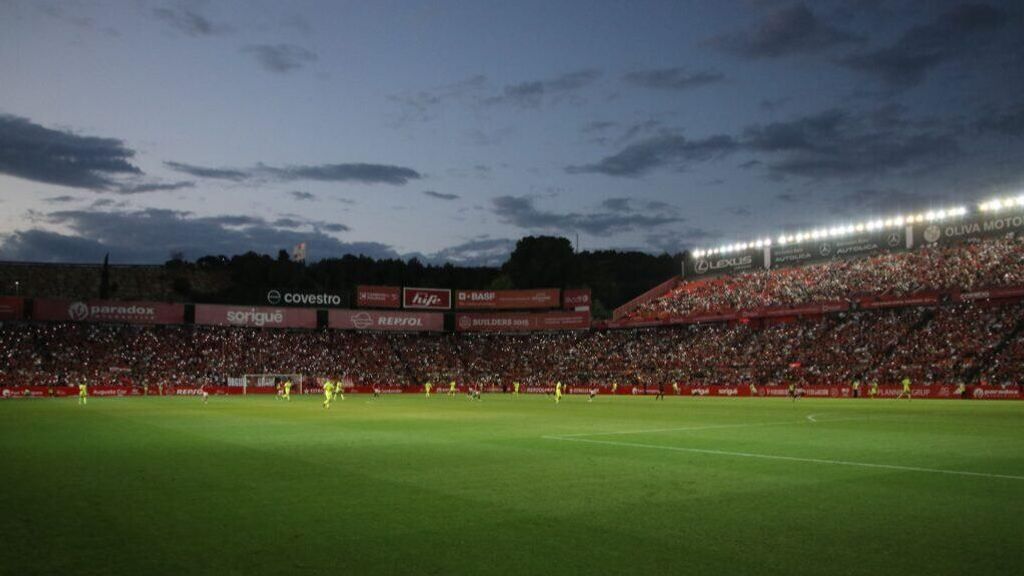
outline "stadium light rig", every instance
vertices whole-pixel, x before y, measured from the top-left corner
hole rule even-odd
[[[745,251],[749,249],[758,249],[771,246],[775,244],[781,246],[800,243],[809,240],[818,240],[838,238],[854,234],[901,227],[910,224],[942,221],[950,218],[961,217],[968,213],[968,209],[963,206],[947,209],[933,210],[908,216],[898,215],[890,218],[873,220],[839,226],[823,227],[791,234],[781,234],[774,241],[769,237],[749,242],[728,244],[715,248],[694,250],[692,254],[694,258],[702,258],[707,256],[722,255]],[[1016,198],[997,200],[980,205],[982,211],[997,209],[1003,206],[1024,206],[1024,194]]]
[[[1024,207],[1024,194],[1014,197],[998,198],[979,204],[978,208],[982,212],[993,212],[1016,207]]]

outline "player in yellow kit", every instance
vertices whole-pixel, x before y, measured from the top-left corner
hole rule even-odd
[[[519,395],[520,388],[520,384],[518,381],[513,383],[513,396],[516,397]]]
[[[290,392],[293,385],[290,379],[285,381],[283,388],[284,390],[282,398],[290,402]]]
[[[87,400],[88,392],[87,385],[84,381],[78,385],[79,391],[79,405],[87,405]]]
[[[451,397],[455,397],[457,394],[457,387],[456,382],[457,381],[453,380],[449,382],[449,387],[448,396]]]
[[[562,389],[562,383],[557,381],[555,388],[555,398],[556,404],[560,403],[563,394]]]
[[[902,381],[902,391],[896,399],[902,399],[905,395],[908,400],[912,399],[911,385],[911,381],[909,377],[905,377]]]
[[[323,408],[328,409],[330,408],[334,395],[335,389],[334,385],[330,380],[326,380],[323,385],[323,389],[325,397],[323,404]]]
[[[432,387],[433,389],[433,384],[429,381],[424,384],[425,397],[428,399],[430,398]]]

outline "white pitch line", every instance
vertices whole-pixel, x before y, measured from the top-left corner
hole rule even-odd
[[[806,417],[807,420],[811,422],[817,422],[817,420],[815,418],[816,415],[812,414]]]
[[[681,427],[673,428],[651,429],[619,431],[601,432],[581,433],[558,435],[556,437],[565,438],[573,438],[593,436],[624,435],[685,431],[696,431],[720,429],[775,426],[796,425],[802,425],[807,423],[804,421],[788,421],[784,422],[752,423]],[[843,418],[841,419],[833,419],[820,422],[825,423],[849,421],[864,420],[864,418]],[[817,420],[809,420],[812,422],[819,423]]]
[[[1024,476],[941,469],[885,464],[870,463],[776,455],[693,448],[653,445],[635,443],[554,436],[541,436],[545,439],[626,447],[658,449],[679,452],[761,459],[823,464],[867,468],[882,469],[963,476],[993,478],[1024,481]]]

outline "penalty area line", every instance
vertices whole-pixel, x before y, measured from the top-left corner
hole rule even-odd
[[[808,463],[877,469],[976,477],[1024,481],[1024,476],[931,468],[886,464],[870,463],[828,459],[810,458],[718,450],[643,444],[638,443],[559,436],[542,436],[543,439],[635,448],[645,448],[687,453],[758,459]]]

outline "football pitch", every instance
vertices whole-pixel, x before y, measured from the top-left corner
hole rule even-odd
[[[1014,574],[1024,569],[1024,402],[827,400],[598,397],[568,397],[557,407],[549,397],[487,395],[481,402],[443,396],[393,395],[376,400],[351,395],[324,411],[317,396],[296,397],[290,403],[272,398],[212,398],[207,406],[196,398],[91,398],[84,408],[74,399],[0,401],[0,573],[5,574],[835,574]]]

